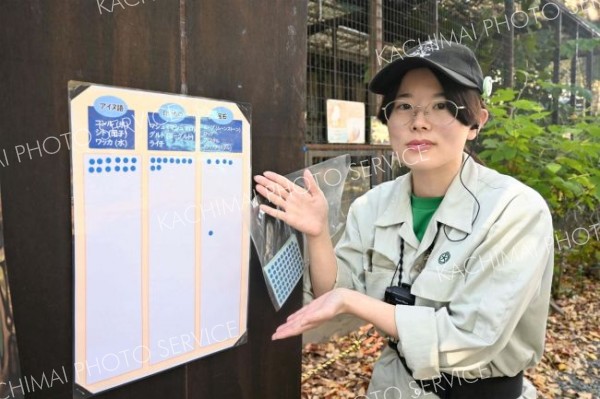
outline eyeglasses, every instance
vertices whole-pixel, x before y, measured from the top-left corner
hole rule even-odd
[[[424,115],[430,123],[440,126],[450,125],[456,119],[459,110],[466,109],[466,106],[459,106],[451,100],[437,100],[432,102],[425,106],[415,106],[405,100],[395,100],[382,107],[386,120],[390,123],[402,125],[406,125],[412,122],[417,115],[418,108],[424,108]]]

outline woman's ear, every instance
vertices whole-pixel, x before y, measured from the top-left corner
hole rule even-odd
[[[487,109],[483,108],[482,107],[480,114],[479,122],[477,125],[477,135],[479,132],[487,122],[489,118],[489,112]]]
[[[467,138],[468,140],[472,140],[476,139],[479,134],[480,131],[488,120],[489,118],[489,112],[487,109],[483,108],[480,113],[479,122],[475,124],[472,126]]]
[[[469,132],[467,136],[467,140],[470,141],[476,139],[480,129],[479,126],[480,125],[473,125],[469,131]]]

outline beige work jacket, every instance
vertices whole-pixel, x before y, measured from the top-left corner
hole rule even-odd
[[[394,350],[386,347],[375,367],[369,389],[371,399],[387,393],[386,398],[437,398],[433,393],[426,394],[415,381],[440,377],[441,372],[467,379],[514,375],[536,364],[542,358],[553,269],[553,231],[550,211],[544,200],[536,191],[514,179],[478,164],[469,157],[464,166],[461,179],[473,195],[461,184],[459,174],[455,177],[420,242],[413,232],[410,197],[411,191],[410,173],[372,189],[353,203],[348,214],[346,229],[336,247],[337,271],[336,287],[350,288],[382,300],[399,261],[400,236],[405,240],[402,281],[412,285],[411,292],[417,297],[415,306],[396,305],[395,321],[399,337],[399,348],[413,374],[406,371]],[[526,379],[522,399],[536,398],[535,389]],[[424,254],[433,242],[433,247],[427,260]]]

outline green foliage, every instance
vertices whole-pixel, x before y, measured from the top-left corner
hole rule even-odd
[[[571,113],[561,124],[552,124],[552,113],[538,101],[521,98],[523,91],[519,92],[513,89],[499,89],[490,97],[488,106],[491,116],[485,130],[480,156],[491,168],[515,177],[540,193],[547,201],[553,215],[555,231],[571,232],[580,227],[586,228],[599,221],[598,217],[600,206],[600,127],[598,116]],[[578,275],[586,274],[598,267],[600,242],[594,237],[591,243],[567,250],[555,248],[555,265],[554,294],[558,296],[564,264],[577,266]]]
[[[563,56],[570,58],[578,53],[580,54],[589,52],[600,48],[600,41],[597,39],[592,39],[581,38],[577,39],[573,39],[567,41],[561,45],[561,52]]]
[[[499,171],[516,177],[539,192],[548,201],[556,221],[571,211],[592,212],[597,208],[600,200],[600,130],[597,117],[572,115],[568,123],[557,125],[551,123],[551,112],[547,111],[543,105],[536,101],[519,98],[520,93],[513,89],[500,89],[490,99],[488,106],[492,117],[486,126],[481,157],[491,167]]]

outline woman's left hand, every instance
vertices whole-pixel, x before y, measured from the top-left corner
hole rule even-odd
[[[288,317],[286,322],[277,328],[276,332],[272,336],[272,340],[282,339],[301,334],[306,331],[317,327],[323,323],[346,311],[346,302],[349,290],[342,288],[337,288],[322,295],[310,303]]]
[[[261,205],[260,209],[271,216],[279,219],[293,228],[311,237],[315,237],[325,234],[329,240],[328,221],[328,203],[317,182],[309,170],[305,169],[303,175],[304,182],[306,189],[299,186],[285,177],[269,171],[254,177],[257,191],[276,207]]]

